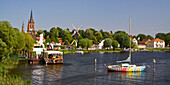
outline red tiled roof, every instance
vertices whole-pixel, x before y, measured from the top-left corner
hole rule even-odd
[[[139,43],[141,44],[145,44],[145,42],[150,41],[152,40],[148,39],[144,39]]]
[[[152,40],[150,41],[164,41],[164,40],[157,38]]]

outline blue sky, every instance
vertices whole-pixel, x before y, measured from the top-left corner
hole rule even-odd
[[[60,27],[64,29],[68,28],[71,30],[73,29],[72,24],[74,24],[77,28],[81,25],[83,25],[82,29],[84,30],[91,27],[99,31],[101,28],[105,31],[111,31],[115,32],[119,30],[125,31],[128,32],[129,26],[129,19],[131,16],[132,22],[132,35],[136,35],[140,33],[144,33],[143,34],[155,36],[156,33],[161,32],[165,33],[170,32],[170,0],[0,0],[0,21],[5,20],[9,21],[12,25],[12,26],[17,28],[21,30],[22,22],[24,21],[25,30],[27,28],[28,20],[30,16],[31,10],[32,8],[33,13],[33,17],[35,20],[35,29],[38,30],[40,29],[45,30],[45,29],[49,31],[52,27]]]

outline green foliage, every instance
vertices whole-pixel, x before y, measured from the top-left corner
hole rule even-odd
[[[26,34],[25,32],[25,49],[30,52],[34,51],[33,50],[34,43],[35,41],[30,34]]]
[[[7,53],[8,52],[6,43],[2,41],[1,37],[0,40],[0,62],[1,60]]]
[[[112,44],[112,40],[110,38],[106,38],[104,42],[104,47],[108,47],[107,48],[111,46]]]
[[[170,45],[170,34],[167,34],[165,38],[165,41],[166,45]]]
[[[64,31],[63,29],[62,36],[62,41],[64,41],[68,40],[69,43],[70,41],[70,44],[73,39],[73,37],[71,37],[71,33],[66,29]]]
[[[90,39],[86,38],[85,40],[87,43],[87,49],[92,46],[92,43]]]
[[[98,41],[96,37],[93,37],[93,42],[94,44],[98,44]]]
[[[58,27],[57,28],[59,35],[58,37],[61,38],[62,36],[62,28]]]
[[[37,35],[35,36],[39,37],[41,33],[42,34],[43,34],[44,37],[45,35],[45,34],[43,30],[38,30],[37,33]]]
[[[17,55],[17,53],[18,55],[23,48],[24,50],[25,44],[25,40],[24,33],[23,32],[19,32],[19,30],[18,29],[14,29],[15,34],[14,37],[14,41],[16,41],[12,44],[14,44],[13,50],[13,54]]]
[[[44,37],[46,40],[47,36],[50,36],[50,32],[47,32],[47,30],[42,31],[44,32]]]
[[[151,35],[147,35],[146,38],[148,39],[152,39],[150,40],[154,39]]]
[[[92,40],[94,35],[93,36],[93,31],[90,29],[86,29],[85,33],[86,37],[87,38],[91,40]]]
[[[44,46],[47,47],[47,43],[45,42],[43,42]]]
[[[0,54],[1,58],[4,56],[9,57],[9,55],[15,54],[19,54],[21,50],[26,49],[29,51],[32,51],[33,45],[35,41],[34,40],[31,35],[27,34],[26,34],[23,32],[18,32],[20,31],[16,28],[13,28],[10,24],[9,22],[5,21],[0,21],[0,46],[1,44],[0,49],[3,53]]]
[[[118,44],[120,44],[115,40],[113,40],[112,43],[113,50],[115,50],[115,48],[118,48]]]
[[[46,43],[51,43],[52,42],[50,38],[46,38],[46,42],[45,40]]]
[[[50,37],[58,38],[59,33],[57,29],[54,27],[53,26],[50,30]],[[52,39],[51,38],[51,40],[52,40]]]
[[[80,39],[79,42],[79,46],[83,47],[81,48],[87,47],[87,49],[92,46],[92,44],[91,39],[90,41],[87,37],[86,39]]]
[[[13,51],[14,41],[15,43],[13,35],[14,37],[15,33],[14,35],[14,30],[10,23],[7,21],[0,21],[0,37],[5,44],[2,45],[5,45],[6,44],[8,51],[9,52],[6,52],[5,56],[8,56],[13,53]]]
[[[83,37],[81,38],[85,38],[85,31],[83,30],[79,30],[80,37],[81,36]]]
[[[117,33],[116,36],[115,40],[117,40],[120,45],[120,48],[129,47],[130,39],[128,35],[124,33]]]
[[[113,39],[112,36],[112,34],[108,32],[105,32],[105,38],[108,38]]]
[[[139,37],[139,41],[143,41],[142,40],[147,38],[145,34],[138,34],[137,36],[137,40]]]
[[[157,38],[165,40],[166,34],[164,33],[157,33],[155,38]]]
[[[125,31],[116,31],[112,36],[113,39],[115,39],[118,33],[122,33],[128,35]]]
[[[32,85],[31,81],[30,80],[26,80],[26,81],[21,78],[20,76],[13,74],[10,73],[9,75],[10,68],[11,69],[15,68],[18,64],[19,60],[15,57],[11,57],[11,58],[3,60],[0,62],[0,85]]]
[[[102,41],[103,37],[101,33],[102,32],[97,32],[96,31],[95,36],[98,40],[99,41],[97,42]]]

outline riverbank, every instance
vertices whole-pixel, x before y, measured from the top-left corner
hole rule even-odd
[[[152,51],[170,51],[170,48],[146,48],[147,50]]]
[[[98,52],[102,52],[106,53],[113,52],[121,52],[122,50],[118,48],[119,49],[112,50],[114,49],[110,49],[106,50],[108,49],[104,49],[92,50],[81,50],[86,54],[87,53]],[[59,50],[61,51],[65,54],[75,54],[77,50]]]
[[[87,53],[98,52],[109,53],[118,52],[122,52],[123,50],[119,48],[114,49],[116,50],[111,49],[107,49],[109,50],[105,49],[91,50],[81,50],[85,53]],[[170,49],[168,48],[146,48],[147,51],[170,51]],[[59,50],[61,51],[65,54],[75,54],[77,50]],[[142,49],[137,49],[137,51],[142,51]],[[136,50],[134,49],[133,49],[134,51]]]
[[[14,68],[16,68],[19,62],[19,59],[16,57],[10,57],[12,58],[2,60],[1,62],[0,60],[0,85],[32,85],[31,81],[29,80],[25,81],[27,80],[23,80],[20,76],[14,74],[10,74],[9,71]]]

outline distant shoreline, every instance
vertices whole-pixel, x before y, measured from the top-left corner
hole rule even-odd
[[[85,54],[90,53],[98,52],[101,53],[114,53],[125,52],[121,49],[115,49],[117,50],[110,49],[106,50],[108,49],[101,49],[99,50],[80,50],[83,51]],[[170,52],[170,49],[168,48],[146,48],[146,50],[142,50],[140,49],[136,51],[132,51],[135,52],[162,52],[160,51]],[[75,54],[77,50],[58,50],[64,52],[64,54]]]

